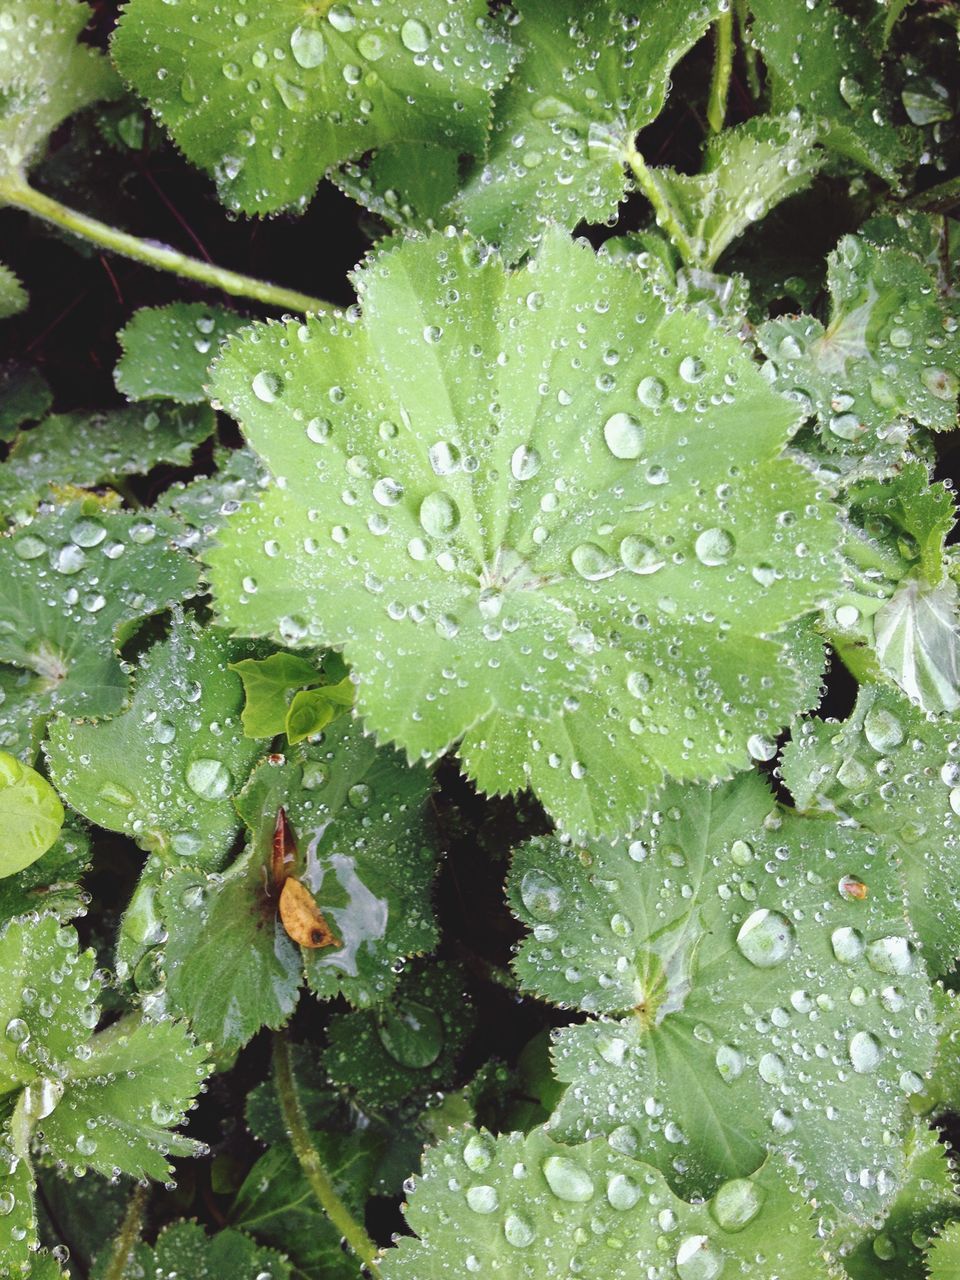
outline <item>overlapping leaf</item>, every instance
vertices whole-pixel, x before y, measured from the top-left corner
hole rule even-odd
[[[233,642],[213,628],[203,628],[189,620],[175,620],[169,636],[142,656],[132,704],[112,719],[95,723],[75,722],[63,715],[52,725],[47,753],[52,778],[73,808],[101,826],[126,833],[173,864],[213,868],[223,865],[239,823],[232,799],[243,786],[259,752],[258,745],[243,736],[239,720],[242,701],[240,681],[227,665],[251,651],[249,645]]]
[[[145,1275],[182,1277],[186,1280],[262,1280],[289,1280],[291,1272],[289,1263],[281,1252],[259,1246],[247,1235],[229,1228],[207,1235],[202,1226],[195,1222],[181,1221],[165,1226],[158,1235],[153,1247],[138,1242],[119,1280],[134,1280]]]
[[[471,155],[484,150],[493,90],[503,82],[510,64],[509,45],[490,29],[483,0],[423,0],[414,6],[406,0],[360,0],[305,8],[299,0],[277,0],[261,9],[242,0],[166,3],[162,0],[133,0],[125,9],[111,47],[119,70],[148,103],[189,159],[215,176],[221,200],[232,209],[258,214],[306,205],[325,172],[376,147],[420,142]]]
[[[719,789],[667,787],[657,819],[615,844],[596,842],[581,850],[547,837],[519,848],[511,875],[510,904],[531,930],[516,963],[522,985],[558,1003],[605,1016],[561,1031],[554,1050],[555,1072],[569,1086],[549,1125],[565,1141],[606,1133],[615,1146],[657,1165],[681,1194],[711,1193],[726,1178],[744,1176],[759,1165],[766,1148],[780,1148],[793,1159],[818,1202],[862,1221],[875,1215],[894,1190],[899,1171],[888,1140],[905,1119],[906,1101],[932,1063],[930,986],[904,911],[903,891],[892,856],[874,839],[834,824],[777,812],[765,782],[749,773]]]
[[[0,926],[12,918],[41,912],[57,916],[64,923],[84,914],[90,895],[78,885],[80,878],[90,865],[90,839],[75,819],[68,819],[51,848],[40,858],[16,874],[0,879]]]
[[[440,236],[390,247],[358,276],[365,318],[257,328],[229,344],[214,372],[215,393],[237,418],[277,480],[262,502],[226,525],[208,558],[218,611],[226,624],[244,635],[271,635],[286,644],[342,647],[358,681],[358,707],[370,728],[404,746],[412,758],[433,758],[457,742],[468,773],[488,792],[533,787],[556,818],[572,829],[621,829],[665,770],[684,776],[717,775],[748,764],[747,739],[777,731],[796,703],[802,678],[777,628],[811,608],[833,582],[834,516],[799,467],[777,457],[793,422],[793,409],[768,391],[735,341],[640,289],[636,276],[553,233],[530,264],[514,274],[464,240]]]
[[[910,917],[923,943],[927,963],[933,973],[948,973],[960,949],[960,909],[954,889],[960,852],[960,749],[956,717],[925,715],[894,689],[863,686],[851,717],[841,724],[812,720],[803,724],[785,751],[782,765],[784,778],[801,810],[825,809],[846,815],[895,844],[899,853]]]
[[[617,1151],[601,1140],[570,1147],[557,1144],[541,1129],[498,1137],[468,1129],[425,1151],[422,1174],[414,1182],[405,1216],[418,1238],[402,1237],[396,1249],[385,1252],[381,1266],[385,1280],[442,1280],[451,1275],[501,1271],[528,1280],[556,1280],[574,1274],[586,1280],[631,1280],[638,1275],[677,1276],[681,1280],[713,1280],[717,1277],[762,1280],[825,1280],[831,1273],[822,1258],[802,1201],[784,1166],[770,1162],[751,1177],[727,1182],[708,1203],[692,1205],[676,1198],[659,1172]]]
[[[141,308],[117,335],[123,352],[115,370],[115,380],[118,390],[130,400],[138,401],[165,398],[181,404],[198,404],[206,400],[204,388],[208,368],[224,339],[242,325],[242,319],[234,312],[221,307],[208,307],[201,303],[180,302],[164,307]]]

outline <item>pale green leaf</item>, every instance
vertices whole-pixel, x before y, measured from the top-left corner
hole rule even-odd
[[[913,1109],[924,1116],[939,1116],[946,1112],[960,1112],[960,994],[938,983],[932,988],[938,1035],[936,1055],[932,1074],[912,1100]]]
[[[371,730],[404,746],[411,758],[433,759],[460,740],[467,771],[489,792],[533,786],[557,820],[574,829],[621,829],[665,770],[684,776],[719,776],[749,763],[748,738],[775,733],[795,708],[802,678],[779,627],[813,607],[834,582],[835,519],[799,466],[778,457],[793,422],[793,408],[769,391],[737,342],[639,288],[637,275],[553,233],[530,264],[513,274],[468,241],[441,236],[394,245],[367,264],[357,279],[365,317],[257,327],[229,343],[214,372],[214,390],[278,480],[259,507],[245,507],[208,554],[217,609],[227,626],[244,635],[270,635],[285,644],[341,647],[358,680],[357,708]]]
[[[7,753],[0,751],[0,878],[8,877],[35,862],[47,852],[58,838],[64,821],[64,810],[56,791],[42,775]]]
[[[882,671],[893,680],[904,693],[927,711],[956,711],[960,704],[960,615],[958,611],[957,586],[950,578],[934,589],[918,578],[907,578],[900,584],[892,597],[878,611],[874,619],[876,653]]]
[[[482,0],[423,0],[414,6],[409,0],[365,1],[305,8],[300,0],[278,0],[253,11],[238,0],[192,0],[171,5],[160,0],[131,0],[124,10],[111,47],[120,72],[145,99],[187,157],[215,177],[221,200],[230,208],[256,214],[306,206],[325,172],[376,147],[402,142],[426,142],[473,154],[484,148],[492,92],[505,78],[510,62],[509,45],[491,30]]]
[[[29,671],[39,678],[26,684],[15,698],[8,682],[1,716],[13,716],[21,698],[28,721],[57,710],[73,715],[110,715],[121,707],[128,682],[117,656],[117,648],[135,632],[142,620],[195,593],[198,580],[197,566],[172,545],[180,526],[168,519],[144,513],[106,512],[92,504],[76,503],[42,516],[0,538],[0,661]]]
[[[300,855],[291,871],[312,893],[318,907],[341,946],[302,951],[309,987],[323,999],[342,994],[360,1008],[381,1002],[395,988],[404,958],[433,949],[438,938],[429,896],[437,862],[424,810],[431,791],[431,779],[422,765],[408,769],[400,756],[388,748],[378,749],[353,720],[343,716],[327,727],[319,744],[293,748],[283,764],[266,763],[257,770],[236,803],[266,861],[278,809],[284,806]]]
[[[152,307],[139,309],[117,336],[123,352],[114,374],[117,389],[131,401],[166,398],[184,405],[204,402],[208,368],[224,339],[245,323],[237,313],[221,307],[209,307],[201,303],[177,302],[164,307]]]
[[[884,86],[881,64],[858,20],[828,0],[823,0],[811,7],[805,4],[785,4],[778,0],[750,0],[750,37],[759,49],[773,80],[773,101],[776,109],[798,108],[802,115],[816,124],[823,143],[895,185],[914,148],[890,123],[890,101]]]
[[[960,1280],[960,1221],[955,1221],[948,1224],[929,1250],[927,1258],[929,1280]]]
[[[353,705],[355,693],[354,683],[349,676],[335,684],[297,691],[291,700],[285,720],[285,730],[289,743],[295,744],[319,733],[335,718],[343,713]]]
[[[403,143],[378,148],[365,162],[347,164],[331,175],[335,183],[346,193],[383,219],[390,227],[432,229],[447,222],[446,207],[460,189],[460,156],[456,147],[445,147],[434,141]]]
[[[284,732],[292,691],[318,683],[323,677],[319,663],[306,657],[285,651],[279,651],[260,659],[245,659],[231,665],[243,684],[244,705],[241,716],[244,734],[252,738],[271,738]]]
[[[16,874],[0,880],[0,924],[11,918],[41,912],[55,915],[64,923],[84,914],[89,896],[79,885],[79,880],[90,864],[90,841],[85,831],[75,822],[68,819],[53,844],[42,857]]]
[[[145,474],[158,464],[189,465],[196,446],[211,435],[215,425],[214,415],[207,407],[183,409],[168,404],[152,408],[130,408],[94,414],[75,413],[52,416],[36,427],[18,434],[7,460],[0,466],[0,510],[8,515],[33,513],[40,501],[47,500],[67,486],[91,487],[118,482],[128,476]]]
[[[200,475],[187,482],[177,482],[163,493],[157,503],[157,510],[172,513],[189,528],[179,541],[193,550],[208,545],[225,518],[238,510],[242,502],[258,494],[266,480],[261,463],[248,448],[226,449],[218,446],[214,450],[215,470],[209,475]]]
[[[519,21],[510,31],[523,56],[496,104],[489,158],[471,174],[451,208],[457,220],[479,237],[500,246],[508,259],[515,259],[553,223],[572,230],[579,221],[602,222],[614,216],[628,189],[624,165],[635,133],[655,119],[664,105],[673,67],[706,30],[722,6],[715,0],[675,0],[665,22],[659,0],[633,0],[615,7],[593,0],[524,0],[518,5]]]
[[[423,1173],[415,1179],[404,1214],[418,1238],[404,1237],[382,1257],[383,1280],[443,1280],[476,1272],[521,1277],[525,1280],[557,1280],[575,1274],[583,1280],[633,1280],[640,1275],[689,1280],[785,1280],[827,1280],[831,1273],[821,1254],[805,1204],[785,1167],[772,1161],[750,1177],[726,1183],[709,1203],[688,1204],[674,1196],[660,1173],[598,1140],[573,1147],[557,1144],[542,1130],[493,1138],[487,1132],[467,1129],[424,1151]]]
[[[63,715],[52,724],[46,751],[51,774],[59,791],[73,808],[101,826],[126,833],[146,849],[156,851],[169,863],[211,869],[223,865],[239,823],[232,799],[244,785],[260,749],[242,734],[239,721],[243,693],[238,677],[227,668],[230,661],[251,648],[188,620],[175,620],[168,637],[154,646],[141,659],[131,705],[111,720],[77,723]]]
[[[685,175],[665,167],[648,168],[648,175],[675,216],[679,230],[672,237],[687,266],[711,269],[730,243],[782,201],[808,187],[824,162],[825,154],[816,147],[817,130],[784,118],[763,116],[709,137],[703,167],[698,175]]]
[[[895,1189],[898,1163],[888,1143],[906,1119],[906,1101],[932,1063],[934,1045],[925,1022],[932,1018],[928,979],[904,910],[903,890],[893,857],[876,839],[839,825],[776,810],[765,781],[748,773],[719,788],[669,786],[662,794],[657,817],[617,843],[594,842],[581,851],[549,837],[520,847],[511,876],[511,904],[532,931],[517,960],[524,988],[604,1017],[560,1031],[554,1049],[555,1072],[568,1087],[549,1125],[565,1141],[602,1133],[617,1145],[656,1165],[682,1194],[712,1193],[725,1178],[744,1176],[757,1167],[766,1148],[780,1149],[804,1171],[805,1183],[820,1205],[863,1222],[877,1214]]]
[[[0,179],[21,173],[35,160],[51,132],[67,117],[98,99],[115,96],[120,87],[107,58],[98,50],[77,40],[92,14],[85,0],[4,0],[0,5]]]
[[[852,715],[844,722],[812,720],[803,724],[785,750],[782,765],[784,779],[800,809],[832,811],[849,817],[893,843],[900,856],[910,917],[923,943],[928,966],[934,974],[948,973],[960,951],[960,903],[954,890],[960,861],[960,760],[958,756],[958,724],[955,716],[928,717],[894,689],[866,686],[861,689]]]

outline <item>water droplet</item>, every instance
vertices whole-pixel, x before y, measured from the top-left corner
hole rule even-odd
[[[403,23],[400,30],[401,40],[405,48],[414,53],[423,53],[429,48],[431,38],[429,30],[423,23],[416,19],[410,18]]]
[[[629,535],[620,542],[619,552],[622,563],[627,570],[635,574],[646,575],[654,573],[664,566],[665,561],[653,544],[635,535]]]
[[[614,414],[607,419],[603,428],[604,439],[611,453],[618,459],[631,460],[640,456],[644,444],[645,432],[639,421],[630,414],[620,412]]]
[[[717,1251],[707,1236],[698,1235],[685,1238],[681,1243],[676,1254],[675,1267],[680,1280],[715,1280],[722,1272],[724,1264],[723,1256]]]
[[[369,785],[362,783],[357,783],[350,787],[347,793],[347,800],[351,807],[355,809],[362,809],[368,807],[372,798],[372,791]]]
[[[737,946],[746,959],[758,968],[771,968],[785,961],[793,951],[796,941],[793,927],[786,917],[777,912],[762,908],[753,912],[743,923],[737,935]]]
[[[325,59],[326,47],[322,34],[317,30],[309,27],[297,26],[291,35],[290,40],[291,51],[294,59],[301,68],[309,70],[318,66]]]
[[[645,405],[650,408],[657,408],[662,404],[666,396],[667,389],[665,385],[659,378],[648,376],[641,380],[637,388],[637,397]]]
[[[711,528],[700,533],[695,542],[695,552],[697,557],[705,566],[714,567],[725,565],[729,560],[735,549],[735,541],[732,534],[728,531],[720,528]]]
[[[960,380],[952,373],[940,368],[930,367],[922,369],[921,379],[925,387],[937,398],[949,401],[955,400],[960,389]]]
[[[599,581],[610,577],[617,572],[619,566],[614,558],[596,544],[588,542],[580,544],[572,551],[570,559],[574,569],[583,578],[589,581]]]
[[[711,1210],[714,1218],[723,1229],[732,1233],[742,1230],[756,1217],[762,1207],[766,1193],[747,1178],[737,1178],[724,1183],[717,1191],[711,1203]]]
[[[357,41],[357,49],[361,56],[370,61],[377,61],[382,57],[386,50],[385,42],[375,31],[363,31]]]
[[[877,751],[885,752],[893,749],[903,741],[904,734],[901,724],[892,713],[879,706],[872,706],[865,716],[863,730],[868,743]]]
[[[849,1041],[848,1050],[851,1063],[855,1072],[862,1074],[868,1073],[876,1069],[882,1059],[882,1049],[878,1040],[871,1034],[865,1031],[861,1031],[854,1034]]]
[[[265,403],[272,403],[280,396],[282,389],[282,382],[278,374],[268,371],[261,371],[253,378],[251,386],[254,394],[261,401]]]
[[[488,1185],[478,1185],[469,1188],[466,1194],[466,1200],[470,1209],[481,1214],[489,1214],[495,1212],[499,1205],[499,1199],[495,1188]]]
[[[28,1024],[22,1018],[14,1017],[7,1024],[5,1030],[6,1038],[12,1043],[19,1045],[25,1043],[30,1037],[30,1032]]]
[[[835,958],[843,964],[852,964],[857,962],[864,953],[864,939],[858,930],[850,927],[841,927],[834,930],[831,935],[831,945]]]
[[[403,484],[390,477],[381,477],[373,486],[373,497],[378,504],[388,507],[396,505],[402,498],[404,491]]]
[[[564,895],[560,883],[550,874],[539,869],[530,869],[523,875],[520,887],[520,896],[525,908],[536,919],[543,921],[551,920],[559,914],[564,904]]]
[[[189,764],[186,771],[186,781],[191,790],[200,798],[211,801],[220,800],[230,793],[233,783],[233,779],[229,769],[221,760],[214,758],[199,758]]]
[[[914,962],[914,953],[912,945],[907,938],[895,935],[880,938],[870,942],[865,950],[868,964],[877,972],[895,975],[905,975],[912,970]]]
[[[683,358],[679,366],[679,376],[688,383],[694,384],[700,381],[705,375],[706,367],[702,361],[690,355]]]
[[[522,444],[514,450],[511,460],[511,472],[514,478],[519,481],[524,481],[532,478],[540,471],[542,463],[540,453],[535,449]]]
[[[586,1171],[577,1163],[568,1157],[553,1155],[545,1159],[542,1166],[543,1174],[553,1194],[562,1200],[575,1203],[586,1203],[594,1196],[594,1185]]]
[[[607,1199],[613,1208],[620,1211],[628,1211],[636,1205],[641,1195],[641,1187],[631,1178],[624,1174],[616,1174],[610,1177],[607,1186]]]
[[[464,1162],[470,1170],[476,1173],[484,1171],[491,1163],[495,1154],[495,1145],[493,1140],[488,1134],[478,1133],[472,1135],[466,1142],[462,1153]]]
[[[356,19],[349,7],[345,4],[338,3],[331,6],[327,14],[327,18],[330,24],[336,30],[342,33],[346,33],[353,29],[356,24]]]
[[[839,81],[839,93],[849,107],[856,108],[862,104],[864,96],[863,87],[855,77],[848,75],[842,75]]]
[[[722,1079],[728,1083],[738,1078],[744,1070],[745,1062],[743,1054],[732,1046],[724,1044],[718,1047],[715,1057],[715,1064]]]
[[[131,808],[136,803],[136,798],[132,792],[116,783],[108,781],[101,786],[98,795],[108,803],[127,809]]]
[[[444,492],[439,490],[426,495],[421,504],[419,514],[420,523],[425,532],[431,537],[446,537],[453,533],[459,525],[460,516],[458,507],[451,497]]]
[[[0,1217],[7,1216],[12,1213],[16,1205],[16,1199],[12,1191],[5,1190],[0,1192]]]
[[[71,543],[62,546],[55,552],[51,559],[52,567],[58,572],[67,576],[72,576],[84,568],[87,559],[86,554],[78,545]]]
[[[520,1214],[507,1214],[504,1224],[504,1235],[508,1243],[515,1247],[524,1248],[530,1245],[535,1238],[536,1232],[529,1220]]]
[[[783,1083],[786,1077],[786,1065],[782,1057],[774,1052],[762,1055],[758,1063],[758,1074],[766,1083],[774,1085]]]
[[[774,758],[777,752],[777,745],[775,740],[761,735],[752,735],[747,742],[747,751],[754,760],[766,762]]]

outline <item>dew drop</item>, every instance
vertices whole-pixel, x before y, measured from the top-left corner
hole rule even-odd
[[[861,1031],[854,1034],[849,1041],[848,1050],[850,1060],[855,1072],[865,1074],[874,1071],[882,1059],[882,1049],[878,1040],[871,1034],[865,1031]]]
[[[475,1212],[486,1215],[495,1212],[499,1205],[499,1199],[495,1188],[488,1185],[477,1185],[469,1188],[466,1194],[466,1200],[469,1208]]]
[[[269,371],[260,371],[253,379],[251,385],[254,395],[261,401],[265,403],[272,403],[280,396],[282,389],[282,382],[277,374]]]
[[[186,781],[191,790],[200,798],[210,801],[220,800],[229,794],[233,783],[233,779],[229,769],[221,760],[214,758],[199,758],[189,764],[186,771]]]
[[[523,481],[533,478],[541,469],[542,461],[539,452],[534,448],[524,445],[520,445],[514,451],[511,458],[511,473],[516,480]]]
[[[453,533],[459,525],[460,516],[458,507],[452,498],[443,491],[437,490],[427,495],[422,501],[419,512],[420,525],[428,535],[434,537],[446,537]]]
[[[697,557],[705,566],[714,567],[725,565],[729,560],[735,549],[735,541],[732,534],[728,531],[720,528],[710,528],[700,533],[695,542],[695,552]]]
[[[594,1196],[594,1185],[586,1171],[577,1163],[568,1157],[553,1155],[545,1159],[542,1166],[542,1171],[550,1189],[557,1198],[571,1203],[586,1203]]]
[[[324,59],[326,50],[325,42],[320,32],[310,27],[297,26],[290,37],[291,52],[294,59],[301,68],[309,70],[319,66]]]
[[[645,434],[643,427],[637,419],[630,414],[619,412],[607,418],[603,428],[604,440],[614,457],[624,460],[636,459],[642,452]]]
[[[728,1083],[738,1078],[744,1070],[745,1062],[743,1054],[732,1046],[724,1044],[718,1047],[715,1057],[715,1064],[722,1079]]]
[[[748,1178],[737,1178],[724,1183],[717,1191],[711,1203],[711,1211],[719,1226],[730,1233],[742,1231],[760,1212],[766,1194]]]
[[[681,1243],[677,1251],[675,1262],[676,1271],[681,1280],[716,1280],[720,1275],[724,1266],[724,1259],[705,1235],[687,1236]]]
[[[620,542],[619,553],[624,567],[630,572],[641,575],[649,575],[663,567],[665,561],[653,544],[635,535],[629,535]]]
[[[400,30],[401,41],[405,48],[414,53],[424,53],[429,47],[431,38],[429,30],[423,23],[416,19],[410,18],[403,23]]]
[[[613,576],[619,567],[615,559],[595,543],[587,542],[579,545],[573,549],[570,559],[574,569],[584,579],[590,581],[599,581]]]
[[[771,968],[785,961],[793,951],[796,940],[793,927],[786,917],[777,912],[762,908],[753,912],[743,923],[737,935],[737,946],[746,959],[758,968]]]
[[[639,1200],[641,1195],[641,1188],[636,1181],[624,1174],[616,1174],[610,1177],[607,1186],[607,1198],[611,1206],[618,1211],[627,1211],[633,1208]]]
[[[537,920],[546,921],[554,919],[561,911],[564,905],[564,894],[560,883],[550,874],[539,869],[529,869],[522,877],[520,888],[520,896],[526,910]]]
[[[835,957],[841,964],[854,964],[860,959],[864,951],[864,940],[859,931],[851,927],[841,927],[834,930],[831,935],[831,946]]]
[[[641,380],[637,388],[637,398],[645,405],[650,408],[657,408],[662,404],[666,396],[667,389],[665,385],[659,378],[648,376]]]
[[[869,964],[876,972],[901,976],[910,972],[914,964],[914,954],[912,945],[906,937],[894,935],[882,937],[870,942],[866,948],[866,957]]]
[[[903,741],[904,733],[900,723],[893,714],[881,707],[872,706],[864,718],[863,730],[868,742],[875,750],[882,752],[892,750]]]
[[[535,1240],[536,1232],[533,1226],[527,1218],[519,1214],[513,1213],[507,1215],[504,1224],[504,1236],[509,1244],[518,1248],[526,1248]]]
[[[477,1173],[484,1171],[493,1161],[495,1150],[493,1139],[487,1134],[478,1133],[472,1135],[465,1143],[462,1155],[464,1162],[471,1171]]]

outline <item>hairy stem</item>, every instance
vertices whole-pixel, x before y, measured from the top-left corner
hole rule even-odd
[[[170,247],[126,233],[87,215],[71,209],[30,186],[22,177],[11,175],[0,180],[0,205],[5,203],[32,213],[42,219],[103,248],[156,268],[196,281],[236,297],[248,298],[267,305],[294,312],[317,312],[330,310],[333,306],[329,302],[193,258]]]
[[[732,70],[734,45],[733,36],[733,8],[729,8],[720,15],[714,24],[715,40],[715,52],[712,79],[708,98],[707,117],[712,132],[718,132],[723,128],[726,112]]]
[[[273,1035],[273,1058],[274,1078],[284,1124],[294,1152],[303,1173],[319,1205],[334,1226],[374,1277],[379,1277],[378,1249],[361,1224],[357,1222],[338,1194],[313,1142],[294,1079],[288,1041],[282,1031]]]
[[[637,185],[653,206],[657,223],[668,235],[687,265],[696,263],[697,256],[676,210],[671,203],[666,192],[657,180],[655,175],[631,141],[625,154],[625,159],[631,170]]]
[[[130,1197],[120,1229],[114,1241],[109,1261],[103,1275],[103,1280],[123,1280],[124,1273],[133,1250],[141,1234],[144,1214],[150,1186],[137,1182]]]

